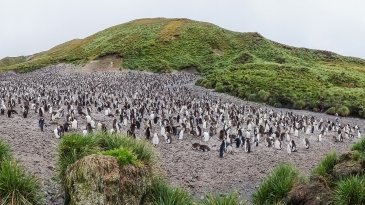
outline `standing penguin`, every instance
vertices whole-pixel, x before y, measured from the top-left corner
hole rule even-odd
[[[225,150],[226,150],[226,141],[224,140],[222,140],[222,142],[220,146],[219,153],[219,157],[222,158],[223,158]]]
[[[294,140],[290,140],[292,141],[289,143],[291,150],[291,152],[296,152],[297,150],[296,144],[295,144]]]
[[[43,117],[39,119],[39,123],[38,123],[41,130],[43,132],[44,127],[45,123],[45,121]]]
[[[310,145],[309,140],[308,138],[304,138],[303,143],[304,141],[304,145],[306,149],[309,149]]]
[[[146,131],[145,132],[145,136],[147,140],[150,140],[151,133],[150,132],[150,127],[147,127]]]
[[[246,138],[246,141],[244,146],[245,150],[246,153],[250,153],[251,152],[251,148],[250,139],[248,138]]]
[[[159,144],[159,139],[157,133],[154,133],[154,135],[152,141],[153,145],[156,146]]]

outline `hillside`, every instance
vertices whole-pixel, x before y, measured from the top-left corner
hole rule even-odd
[[[229,31],[208,23],[199,22],[186,19],[171,19],[158,18],[154,19],[140,19],[106,29],[84,39],[76,39],[57,46],[47,51],[25,57],[0,59],[0,71],[13,70],[19,72],[31,71],[51,64],[64,63],[85,64],[93,60],[102,58],[109,55],[121,57],[121,68],[148,70],[156,72],[167,72],[172,70],[195,69],[205,77],[197,83],[208,88],[213,88],[221,92],[226,92],[245,99],[263,102],[274,106],[321,111],[327,111],[331,114],[338,113],[345,116],[350,114],[365,117],[365,60],[341,56],[331,52],[292,47],[277,43],[269,40],[257,33],[241,33]]]

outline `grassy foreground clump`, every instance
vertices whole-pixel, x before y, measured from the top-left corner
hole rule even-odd
[[[263,181],[259,187],[253,195],[252,198],[253,203],[258,205],[267,204],[274,204],[283,202],[283,201],[293,186],[295,182],[301,179],[298,172],[293,166],[286,164],[282,164],[273,169],[273,170]]]
[[[334,192],[333,199],[335,205],[346,205],[350,204],[357,205],[365,204],[365,177],[363,176],[352,176],[348,178],[340,181],[339,181],[336,188]]]
[[[197,201],[187,192],[180,188],[170,186],[159,174],[158,168],[154,167],[154,154],[152,148],[148,143],[127,137],[105,133],[95,133],[90,135],[84,136],[81,134],[70,134],[61,139],[58,149],[58,160],[59,178],[65,190],[66,198],[65,204],[92,204],[96,203],[105,204],[111,204],[174,205],[239,205],[243,204],[236,193],[223,196],[212,195],[208,194],[202,201]]]
[[[312,175],[318,175],[324,178],[328,181],[332,180],[331,178],[332,174],[332,171],[338,160],[337,153],[335,152],[330,152],[324,157],[314,169],[312,172]]]
[[[1,139],[0,141],[0,200],[1,204],[27,205],[30,204],[34,205],[43,204],[43,198],[41,190],[40,183],[31,175],[26,172],[23,167],[19,166],[17,162],[12,159],[9,148]]]

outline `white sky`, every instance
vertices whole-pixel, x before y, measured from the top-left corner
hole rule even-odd
[[[230,30],[245,32],[255,31],[272,40],[293,46],[313,48],[332,51],[340,54],[365,58],[365,1],[361,0],[0,0],[0,58],[11,56],[27,55],[46,50],[56,45],[75,38],[83,38],[108,27],[139,18],[154,17],[182,17],[209,22]]]

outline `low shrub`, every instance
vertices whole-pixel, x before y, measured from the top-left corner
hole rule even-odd
[[[260,100],[260,101],[265,102],[267,102],[270,96],[270,93],[265,91],[266,90],[261,90],[258,92],[258,96]]]
[[[346,106],[341,106],[336,110],[339,115],[344,117],[349,116],[351,112],[350,113],[350,109]]]
[[[330,107],[330,108],[326,110],[326,113],[330,115],[335,115],[336,113],[336,108],[334,107]]]

